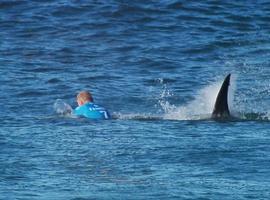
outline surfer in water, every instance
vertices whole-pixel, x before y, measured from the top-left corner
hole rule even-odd
[[[110,115],[106,109],[102,107],[101,107],[93,102],[94,101],[92,96],[90,92],[86,91],[80,91],[77,96],[77,100],[78,106],[73,112],[74,115],[79,116],[85,117],[91,119],[110,119]]]

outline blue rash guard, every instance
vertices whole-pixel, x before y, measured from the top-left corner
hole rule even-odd
[[[91,119],[109,119],[110,117],[109,113],[108,112],[105,108],[101,107],[98,105],[91,102],[88,102],[83,105],[76,108],[73,113],[77,116],[82,116]]]

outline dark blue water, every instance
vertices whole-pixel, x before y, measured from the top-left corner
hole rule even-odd
[[[270,3],[264,0],[254,1],[200,1],[196,2],[171,0],[155,1],[122,1],[110,0],[106,1],[62,0],[57,1],[25,0],[16,1],[8,0],[0,0],[0,117],[1,121],[0,138],[0,199],[176,199],[270,199],[270,189],[270,81]],[[114,120],[102,121],[93,121],[57,115],[53,107],[55,101],[60,98],[74,108],[76,104],[76,93],[84,89],[91,91],[96,102],[107,108],[114,115]],[[232,72],[233,78],[230,89],[230,109],[237,119],[220,122],[209,119],[217,92],[224,76]]]

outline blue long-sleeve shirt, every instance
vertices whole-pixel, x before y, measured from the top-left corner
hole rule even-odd
[[[83,105],[76,108],[73,113],[74,114],[77,116],[82,116],[91,119],[110,119],[110,115],[106,109],[98,105],[91,102],[88,102]]]

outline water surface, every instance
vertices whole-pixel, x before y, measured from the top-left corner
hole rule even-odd
[[[269,25],[270,4],[266,1],[233,2],[229,1],[217,2],[209,1],[197,2],[170,0],[156,1],[81,1],[70,0],[48,1],[31,0],[11,1],[1,0],[0,5],[0,81],[1,87],[0,171],[0,198],[8,199],[269,199],[270,155],[269,117],[270,105],[269,63],[270,49]],[[114,115],[116,119],[105,121],[92,121],[56,115],[52,104],[60,98],[74,108],[76,93],[83,89],[91,91],[96,102],[104,106]],[[221,122],[217,122],[207,118],[211,112],[216,94],[223,79],[229,73],[233,73],[230,96],[230,107],[233,114],[237,115],[238,119]]]

